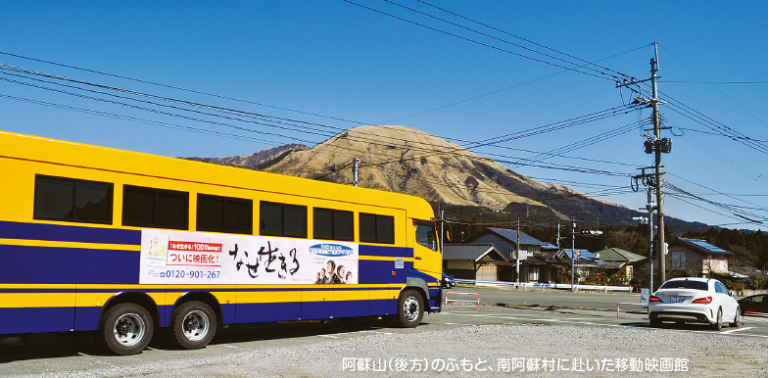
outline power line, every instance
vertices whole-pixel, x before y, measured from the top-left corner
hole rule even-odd
[[[625,74],[583,59],[574,56],[528,39],[487,24],[462,15],[434,5],[422,0],[415,0],[421,3],[431,7],[442,11],[488,28],[519,39],[537,46],[582,62],[588,64],[595,66],[602,70],[614,72],[618,75],[629,78],[630,76]],[[651,46],[650,44],[641,47]]]
[[[237,117],[253,115],[249,113],[231,109],[205,105],[187,101],[156,96],[144,93],[64,78],[62,80],[77,82],[86,85],[92,85],[102,88],[166,101],[224,112],[233,116],[227,116],[190,109],[182,108],[172,105],[159,104],[152,101],[147,101],[100,91],[96,91],[75,86],[48,81],[5,72],[0,72],[4,74],[58,85],[66,87],[138,102],[180,110],[192,112],[203,115],[223,118],[229,120],[251,123],[263,126],[276,127],[282,129],[303,132],[330,138],[335,135],[313,127],[294,123],[284,118],[273,119],[269,116],[259,114],[252,118],[256,118],[261,121],[254,121],[250,119],[244,120]],[[575,117],[569,124],[570,120],[558,122],[551,126],[547,125],[530,129],[535,130],[526,134],[519,134],[514,137],[519,138],[556,130],[618,115],[620,111],[608,109],[610,110],[594,113],[581,117]],[[101,99],[46,87],[5,78],[0,78],[5,81],[53,91],[87,99],[133,107],[135,106],[116,101]],[[421,149],[429,152],[443,154],[449,154],[477,159],[477,156],[458,152],[466,150],[458,145],[449,151],[441,150],[431,150]],[[379,144],[382,136],[371,134],[375,138],[355,137]],[[525,161],[534,161],[534,160],[495,154],[493,155]],[[408,142],[409,140],[400,138],[384,137],[387,139]],[[147,110],[164,115],[174,114],[156,110]],[[255,132],[285,137],[285,135],[259,131]],[[582,172],[596,172],[597,170],[587,170],[577,167],[576,169]],[[58,79],[61,77],[48,74],[41,74],[47,77]],[[444,150],[444,146],[436,145],[425,142],[421,144],[436,146]],[[537,166],[530,164],[522,164],[518,161],[510,163],[520,165]],[[38,74],[33,71],[16,69],[33,74]],[[309,142],[293,137],[287,137],[302,142]],[[354,134],[369,134],[355,130]],[[412,146],[406,146],[400,145],[401,148],[415,148]],[[5,66],[2,68],[13,69],[13,67]],[[274,121],[281,125],[273,125]],[[140,106],[135,108],[145,110]],[[230,127],[232,125],[220,123]],[[555,167],[550,165],[546,168]],[[262,122],[268,121],[273,123]],[[495,141],[491,143],[499,143]]]
[[[614,71],[603,67],[597,69],[579,64],[541,52],[501,38],[496,37],[472,28],[467,27],[421,11],[402,5],[391,0],[382,0],[404,9],[414,12],[459,28],[473,32],[481,35],[525,50],[537,54],[568,64],[569,64],[604,75],[606,74],[599,70]],[[447,11],[420,0],[416,0],[422,3],[432,7],[465,19],[504,33],[524,40],[528,42],[547,49],[567,56],[573,58],[572,56],[536,43],[518,36],[514,35],[467,18],[452,12]],[[628,76],[617,72],[619,75]],[[587,63],[595,65],[593,63],[584,61]],[[616,80],[617,76],[611,76]],[[582,61],[581,59],[575,58],[576,59]]]
[[[4,78],[0,78],[0,80],[23,84],[42,89],[49,90],[82,98],[120,105],[139,110],[147,111],[159,114],[200,122],[204,122],[221,126],[230,127],[243,131],[254,132],[262,134],[277,136],[291,139],[305,143],[313,143],[313,142],[280,134],[255,130],[222,122],[200,119],[169,112],[152,109],[135,105],[128,104],[118,101],[102,99],[61,90],[54,89],[34,84],[19,82],[15,80]],[[531,159],[515,158],[520,161],[507,161],[511,163],[518,165],[540,167],[538,168],[565,170],[575,172],[620,176],[625,176],[625,173],[613,172],[579,167],[536,164]],[[285,127],[272,125],[266,123],[240,119],[236,118],[191,110],[170,106],[174,109],[192,111],[198,113],[220,117],[231,120],[254,123],[260,125],[284,128]],[[447,151],[437,151],[441,153],[461,156],[473,159],[479,159],[476,155],[459,154],[455,152]],[[132,99],[135,101],[139,101],[157,105],[155,102]],[[383,145],[374,141],[368,142],[374,144]],[[436,152],[433,150],[428,150],[421,149],[430,152]],[[410,146],[409,148],[419,149],[414,146]],[[336,146],[338,149],[343,147]]]
[[[435,108],[394,119],[384,122],[385,123],[390,123],[440,110],[482,98],[532,83],[567,72],[569,70],[565,70],[544,76],[507,87],[463,100],[455,102]],[[649,46],[648,44],[620,53],[598,60],[598,62],[606,60],[638,50]]]
[[[768,124],[767,124],[752,113],[743,106],[738,102],[728,95],[713,83],[709,83],[723,95],[759,122],[768,128]],[[705,80],[709,82],[704,76],[694,69],[688,64],[663,45],[660,46],[672,55],[692,71]]]
[[[349,0],[341,0],[343,1],[356,6],[408,23],[424,28],[460,39],[486,47],[502,52],[541,63],[568,70],[597,78],[608,80],[614,80],[610,78],[572,68],[521,54],[485,43],[440,29],[423,24],[401,17],[372,8],[366,6]]]
[[[228,133],[182,125],[130,116],[113,113],[105,112],[89,109],[75,107],[19,97],[7,95],[0,93],[0,97],[39,105],[78,112],[86,114],[97,115],[117,119],[146,124],[199,133],[240,140],[263,143],[269,145],[280,146],[282,143],[274,141]]]
[[[177,86],[121,75],[106,72],[77,66],[60,63],[42,59],[29,57],[17,54],[0,51],[0,54],[21,59],[77,70],[126,80],[168,88],[197,94],[254,105],[301,114],[324,118],[362,125],[371,124],[337,117],[331,116],[271,105],[236,98]]]
[[[277,120],[281,123],[305,128],[309,125],[332,129],[336,131],[346,130],[341,128],[315,123],[289,119],[282,117],[278,117],[215,106],[201,104],[193,102],[152,95],[106,85],[92,83],[85,81],[66,78],[60,76],[4,65],[0,65],[5,70],[11,70],[45,77],[54,79],[74,82],[106,89],[169,101],[186,104],[193,106],[206,108],[224,112],[230,114],[235,113],[239,116],[254,117],[260,119]],[[102,73],[106,75],[122,77],[122,76],[102,72],[78,67],[78,69]],[[476,143],[460,139],[447,137],[442,137],[443,139],[459,141],[469,143]],[[403,130],[408,132],[423,135],[430,135],[430,134],[414,130]],[[581,121],[588,122],[597,120],[600,118],[587,119],[583,117],[577,117],[576,119],[582,118]],[[45,61],[52,64],[68,67],[72,66]],[[625,163],[607,162],[612,164],[629,165]],[[512,148],[497,146],[497,148],[503,148],[513,150],[517,150]],[[589,159],[583,158],[574,158],[576,159],[590,161]],[[492,155],[506,157],[505,155],[492,154]],[[559,123],[568,122],[569,120],[559,122]],[[358,130],[355,130],[356,133],[362,133]],[[379,135],[373,135],[374,137],[379,138]],[[143,80],[135,79],[141,82],[145,82]],[[332,134],[326,134],[328,138]],[[389,128],[386,125],[381,127]],[[566,158],[573,158],[569,157],[562,156]]]
[[[658,82],[671,83],[692,83],[713,84],[768,84],[768,81],[705,81],[683,80],[661,80]]]

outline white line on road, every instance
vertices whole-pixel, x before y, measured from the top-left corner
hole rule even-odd
[[[479,317],[483,317],[500,318],[521,321],[534,321],[553,322],[601,326],[612,327],[629,327],[648,326],[650,323],[638,323],[622,325],[598,323],[579,321],[573,321],[576,320],[587,319],[591,320],[595,318],[574,318],[552,319],[547,319],[527,317],[530,314],[520,314],[521,316],[517,317],[507,316],[500,314],[479,314],[457,313],[455,314],[468,315]],[[742,327],[742,328],[721,332],[718,333],[736,336],[757,337],[768,338],[766,335],[746,334],[735,334],[734,332],[756,328],[754,327]],[[696,333],[718,334],[714,332],[699,330],[677,330],[678,331]],[[446,324],[467,326],[470,324],[443,323]]]
[[[742,328],[738,328],[726,331],[720,332],[722,334],[729,334],[735,332],[751,329],[756,328],[754,327],[746,327]]]

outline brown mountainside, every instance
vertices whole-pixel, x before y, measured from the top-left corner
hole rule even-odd
[[[259,159],[257,165],[243,164],[249,155],[242,157],[195,159],[214,163],[247,167],[278,173],[347,184],[353,184],[352,164],[355,157],[360,159],[359,186],[416,195],[434,203],[441,203],[466,213],[467,209],[481,207],[484,214],[489,212],[504,216],[530,215],[539,220],[572,219],[590,222],[597,221],[605,225],[633,224],[631,218],[640,213],[622,205],[587,196],[567,186],[542,183],[521,175],[489,158],[479,156],[460,146],[424,132],[401,126],[362,126],[341,133],[311,148],[304,146],[290,145],[266,150],[272,158]],[[670,218],[670,225],[691,223]]]

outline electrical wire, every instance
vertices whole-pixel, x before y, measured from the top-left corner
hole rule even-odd
[[[463,40],[499,51],[526,59],[541,63],[579,73],[597,78],[613,81],[612,78],[591,73],[550,62],[539,59],[498,47],[450,32],[401,17],[382,11],[348,0],[341,0],[345,2],[359,7],[365,9],[414,25]]]

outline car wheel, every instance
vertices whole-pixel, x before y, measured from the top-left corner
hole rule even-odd
[[[173,341],[179,346],[186,349],[199,349],[204,347],[214,338],[217,328],[217,321],[216,316],[212,309],[207,304],[197,301],[192,301],[181,304],[173,310],[171,317],[171,322],[170,327],[173,337]]]
[[[117,305],[106,312],[100,325],[101,336],[99,340],[100,343],[114,353],[120,355],[128,355],[140,353],[148,345],[152,338],[154,331],[154,325],[153,320],[149,312],[142,306],[132,303],[123,303]]]
[[[652,319],[650,321],[651,326],[655,328],[660,328],[662,325],[662,321],[656,318]]]
[[[741,324],[741,309],[739,308],[737,308],[734,317],[734,322],[729,324],[730,327],[739,327]]]
[[[713,330],[720,331],[722,328],[722,323],[723,325],[722,318],[722,308],[719,308],[718,311],[717,315],[716,322],[711,326]]]
[[[401,295],[398,301],[398,313],[395,319],[396,326],[397,325],[404,328],[411,328],[415,327],[420,323],[423,316],[424,309],[423,300],[420,294],[414,290],[406,290]]]

